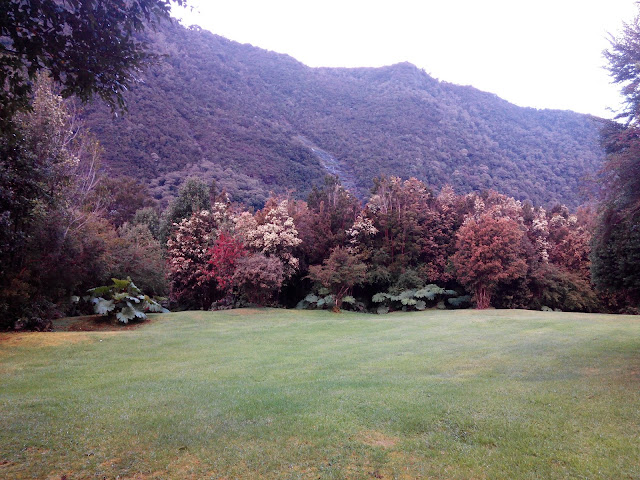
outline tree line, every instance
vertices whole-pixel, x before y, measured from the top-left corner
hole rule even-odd
[[[85,100],[96,93],[118,104],[133,72],[150,56],[134,34],[168,15],[168,1],[142,0],[127,2],[125,10],[106,2],[80,1],[61,4],[52,0],[33,4],[10,0],[2,3],[0,66],[1,81],[0,190],[0,327],[46,328],[51,317],[72,314],[82,307],[73,299],[113,278],[131,278],[149,295],[166,295],[177,308],[225,308],[249,303],[386,312],[396,309],[452,308],[462,306],[636,312],[640,301],[640,145],[638,124],[640,76],[638,70],[640,20],[634,20],[606,53],[615,82],[622,84],[627,106],[620,116],[625,122],[609,122],[602,134],[608,160],[601,174],[600,204],[571,212],[560,204],[548,210],[491,190],[458,196],[448,185],[436,192],[416,178],[378,177],[366,202],[360,202],[333,177],[313,189],[306,200],[271,196],[257,212],[229,201],[225,192],[191,178],[165,211],[158,211],[144,186],[135,177],[107,177],[100,169],[101,147],[75,114],[76,104],[63,96]],[[87,53],[92,69],[83,68],[81,59],[69,55],[75,41],[96,47],[105,42],[122,43],[118,55],[102,55],[98,48]],[[116,73],[112,77],[99,74],[103,69]]]
[[[168,271],[171,299],[186,308],[204,308],[242,305],[246,302],[315,308],[322,298],[321,307],[344,308],[366,311],[421,309],[438,304],[442,307],[461,306],[550,309],[576,311],[605,311],[620,306],[617,297],[600,292],[591,284],[590,257],[594,212],[584,207],[573,214],[560,204],[549,211],[492,191],[457,196],[448,185],[436,193],[419,180],[394,177],[379,177],[367,202],[363,205],[333,177],[328,177],[323,187],[315,187],[306,201],[289,198],[270,198],[263,209],[253,213],[225,201],[223,193],[212,205],[202,201],[197,211],[176,223],[167,244]],[[180,195],[199,190],[198,198],[205,199],[206,186],[192,178]],[[248,270],[261,277],[247,282]]]
[[[208,309],[254,304],[306,308],[349,309],[381,313],[401,309],[476,307],[525,308],[577,311],[621,311],[634,305],[629,293],[611,293],[608,284],[594,282],[593,274],[605,263],[592,252],[598,252],[601,214],[586,206],[573,212],[560,204],[548,210],[491,190],[463,195],[456,194],[449,185],[435,192],[416,178],[378,177],[366,202],[362,202],[335,177],[328,177],[303,200],[288,196],[271,196],[260,210],[230,202],[227,193],[196,178],[188,179],[166,209],[159,211],[145,186],[132,177],[110,177],[100,170],[100,147],[74,112],[74,103],[63,100],[49,76],[38,76],[31,110],[17,114],[13,120],[24,139],[21,155],[30,160],[34,174],[23,178],[35,184],[38,193],[21,209],[6,210],[2,255],[3,285],[0,297],[4,327],[46,328],[51,317],[79,313],[82,307],[71,299],[84,296],[89,289],[128,277],[147,295],[165,297],[173,308]]]

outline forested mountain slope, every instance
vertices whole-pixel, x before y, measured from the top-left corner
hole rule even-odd
[[[408,62],[381,68],[334,69],[330,68],[311,69],[289,57],[231,41],[207,32],[169,25],[154,33],[151,39],[164,56],[141,76],[141,81],[128,95],[129,112],[114,118],[106,106],[96,103],[85,108],[85,120],[105,148],[105,164],[110,170],[136,177],[149,184],[154,195],[164,202],[173,195],[184,178],[191,176],[215,180],[236,199],[260,206],[270,191],[294,190],[296,196],[303,196],[328,173],[336,173],[362,196],[371,188],[373,178],[381,174],[420,178],[435,188],[449,183],[460,193],[489,188],[545,206],[559,201],[573,207],[580,203],[579,192],[582,178],[594,172],[601,165],[602,153],[598,143],[598,120],[571,112],[522,108],[476,89],[438,81]]]

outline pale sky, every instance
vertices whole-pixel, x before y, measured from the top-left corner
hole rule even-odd
[[[634,0],[426,0],[365,1],[361,0],[326,0],[319,2],[300,0],[189,0],[195,11],[183,16],[184,25],[195,24],[229,39],[289,55],[309,66],[355,67],[364,66],[374,67],[409,61],[438,79],[491,92],[517,105],[539,108],[563,109],[609,117],[608,107],[619,108],[619,87],[611,84],[601,52],[609,46],[608,33],[619,34],[623,22],[630,22],[638,11]]]

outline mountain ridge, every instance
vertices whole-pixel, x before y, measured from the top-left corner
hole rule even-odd
[[[604,159],[598,143],[598,118],[567,111],[533,109],[514,105],[494,94],[437,80],[407,61],[385,67],[333,68],[329,67],[311,68],[286,55],[235,42],[200,29],[189,29],[173,24],[152,33],[149,40],[165,56],[141,76],[141,81],[127,95],[129,114],[114,119],[106,107],[97,103],[87,106],[83,118],[105,147],[105,165],[112,171],[136,176],[149,185],[154,196],[163,204],[171,198],[188,175],[214,180],[236,200],[259,206],[272,190],[278,193],[293,190],[302,197],[329,172],[318,151],[333,157],[360,197],[365,197],[376,175],[417,176],[435,189],[450,183],[458,193],[493,188],[521,200],[547,205],[559,202],[575,207],[579,202],[580,177],[595,173]]]

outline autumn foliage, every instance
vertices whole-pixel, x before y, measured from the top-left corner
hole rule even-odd
[[[586,208],[574,215],[564,206],[555,206],[548,211],[494,191],[459,195],[448,186],[435,193],[425,184],[415,179],[402,180],[396,177],[377,178],[370,199],[362,206],[335,178],[312,191],[308,202],[286,198],[270,198],[263,209],[253,213],[240,206],[216,202],[211,211],[196,212],[176,225],[168,243],[169,273],[173,301],[183,305],[199,305],[202,309],[223,298],[232,304],[296,304],[309,293],[318,298],[328,295],[324,304],[342,308],[342,299],[348,296],[362,308],[379,309],[372,298],[409,299],[425,289],[447,292],[444,300],[438,300],[440,307],[465,305],[470,297],[477,308],[541,308],[592,311],[603,308],[590,281],[590,227],[593,223],[593,213]],[[388,302],[390,308],[411,308],[414,302]],[[309,309],[315,302],[302,302]],[[420,307],[429,303],[420,297]]]
[[[271,304],[276,298],[285,278],[285,268],[281,261],[276,257],[268,257],[261,253],[257,253],[242,259],[238,263],[233,276],[233,282],[238,294],[250,302],[261,306]]]
[[[222,231],[208,252],[209,258],[207,272],[208,278],[215,281],[217,290],[224,296],[230,294],[233,286],[233,276],[235,272],[238,261],[247,255],[244,245],[237,239]]]
[[[483,215],[478,220],[472,219],[458,230],[456,242],[456,252],[453,256],[452,261],[456,271],[457,278],[468,291],[473,292],[477,307],[483,309],[491,306],[491,298],[501,284],[524,277],[527,272],[527,264],[524,257],[523,239],[524,235],[517,222],[509,218],[495,218],[491,215]]]
[[[476,139],[466,120],[456,123],[457,141],[444,148],[438,135],[424,135],[424,125],[384,104],[374,123],[366,112],[360,120],[368,135],[313,128],[311,115],[292,120],[301,135],[294,137],[280,128],[274,137],[272,105],[263,112],[246,111],[231,129],[208,121],[206,128],[175,128],[199,124],[186,117],[199,108],[180,110],[182,119],[152,115],[153,124],[167,124],[177,137],[157,135],[129,119],[100,123],[130,153],[139,147],[145,151],[138,159],[122,154],[110,165],[128,176],[105,175],[100,168],[101,154],[114,155],[115,150],[104,152],[48,77],[34,78],[31,109],[10,109],[0,141],[0,328],[13,328],[18,323],[46,329],[52,316],[78,313],[70,300],[113,277],[130,278],[150,294],[167,295],[177,308],[214,308],[223,299],[226,305],[294,305],[307,296],[319,299],[304,306],[348,303],[373,312],[379,302],[392,309],[465,306],[472,297],[477,308],[525,308],[594,311],[636,309],[640,298],[640,174],[639,90],[635,58],[640,30],[636,20],[607,54],[615,82],[626,84],[628,125],[608,121],[602,135],[608,162],[601,174],[601,204],[597,209],[583,208],[574,213],[561,204],[534,205],[486,188],[501,184],[509,194],[540,201],[566,197],[575,205],[579,168],[595,164],[595,156],[569,164],[568,174],[547,159],[539,175],[527,173],[503,154],[523,149],[518,136],[506,130],[491,145],[510,143],[505,151],[473,149]],[[377,76],[387,95],[401,87],[393,78],[420,79],[451,98],[461,96],[481,107],[488,104],[468,91],[447,89],[405,64],[373,72],[356,71],[358,90],[371,75]],[[337,177],[327,177],[322,185],[311,187],[324,172],[305,133],[340,157],[336,162],[353,169],[343,186]],[[232,165],[258,170],[250,175],[232,171],[202,157],[201,145]],[[430,183],[414,178],[379,176],[368,186],[370,175],[395,170],[427,175]],[[237,132],[259,123],[269,134],[254,142]],[[282,193],[287,186],[299,186],[298,193],[267,197],[263,187],[277,184]],[[226,99],[210,112],[238,111],[246,108]],[[546,141],[530,157],[552,148],[554,156],[566,157],[568,152]],[[380,127],[382,117],[402,127],[402,136]],[[229,188],[230,195],[200,180],[214,177]],[[556,187],[546,190],[537,179],[548,178],[553,169]],[[433,118],[429,123],[442,134],[448,122]],[[375,88],[364,93],[373,106],[381,93]],[[196,33],[174,28],[176,34],[198,40]],[[333,107],[341,102],[328,102],[326,112],[340,113]],[[392,138],[403,145],[382,149]],[[345,115],[354,116],[354,107],[343,105]],[[466,119],[468,115],[447,115],[442,118]],[[230,202],[244,198],[251,206]],[[151,143],[139,141],[142,130]],[[520,115],[509,123],[521,125]],[[237,148],[239,138],[248,149]],[[410,104],[394,102],[405,110]],[[157,161],[171,158],[172,165]]]

